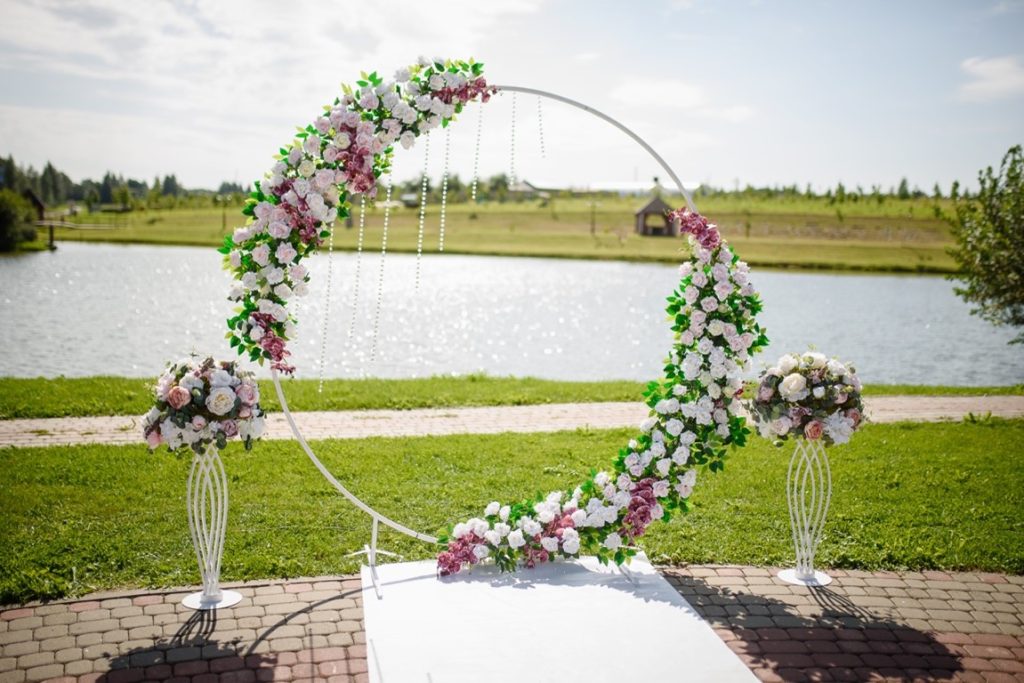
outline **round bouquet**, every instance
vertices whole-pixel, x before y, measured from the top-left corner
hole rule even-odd
[[[802,354],[786,354],[762,374],[753,400],[747,402],[747,407],[761,434],[765,438],[783,440],[791,436],[802,437],[815,441],[820,439],[829,445],[846,443],[863,421],[863,406],[861,396],[861,384],[852,365],[845,364],[815,351]]]
[[[239,369],[236,363],[207,358],[200,362],[193,358],[170,365],[155,385],[155,405],[143,418],[143,432],[151,451],[165,443],[171,451],[187,446],[197,453],[202,453],[211,444],[223,449],[230,438],[238,437],[249,451],[254,440],[261,436],[264,426],[264,414],[259,405],[259,389],[252,373]]]

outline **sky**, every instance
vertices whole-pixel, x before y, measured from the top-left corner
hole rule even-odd
[[[702,182],[728,188],[741,185],[894,186],[902,177],[930,192],[936,182],[946,190],[955,179],[972,186],[980,168],[998,163],[1009,146],[1024,143],[1024,0],[861,2],[807,2],[704,0],[575,0],[321,1],[0,0],[0,154],[39,168],[48,160],[77,180],[110,171],[147,180],[173,172],[186,187],[216,188],[224,180],[245,184],[263,176],[277,150],[364,70],[388,76],[420,56],[478,59],[492,83],[538,88],[580,101],[617,119],[646,140],[688,185]],[[448,144],[450,171],[472,178],[480,126],[479,175],[507,172],[540,185],[584,187],[646,182],[667,175],[641,147],[603,121],[554,101],[504,93],[482,107],[470,107],[449,130],[432,132],[429,154],[423,142],[396,157],[395,179],[413,178],[425,166],[433,177],[440,175]]]

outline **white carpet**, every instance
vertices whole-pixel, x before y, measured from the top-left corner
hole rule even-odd
[[[512,574],[500,574],[492,565],[443,579],[436,578],[434,561],[389,564],[378,567],[382,598],[376,596],[367,566],[362,569],[363,597],[370,679],[374,683],[493,683],[518,682],[655,683],[674,681],[755,682],[755,677],[697,613],[643,557],[635,558],[629,568],[635,584],[612,567],[603,567],[593,558],[549,564]]]

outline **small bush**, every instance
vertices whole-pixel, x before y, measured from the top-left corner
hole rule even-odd
[[[0,252],[13,251],[21,241],[34,240],[36,236],[35,228],[30,223],[32,216],[32,208],[26,200],[16,193],[8,189],[2,189],[0,193]]]

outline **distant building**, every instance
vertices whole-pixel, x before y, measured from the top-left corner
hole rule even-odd
[[[399,199],[406,208],[415,208],[419,206],[420,200],[420,193],[406,193],[399,196]]]
[[[528,200],[537,198],[544,199],[550,198],[550,194],[547,190],[539,188],[526,180],[521,180],[511,185],[508,189],[509,193]]]
[[[635,232],[640,235],[657,236],[678,236],[678,226],[668,220],[667,215],[673,208],[659,197],[655,196],[645,205],[635,213]]]
[[[36,214],[36,220],[41,221],[45,219],[45,205],[35,192],[31,189],[25,189],[22,194],[23,194],[24,198],[30,202]]]

